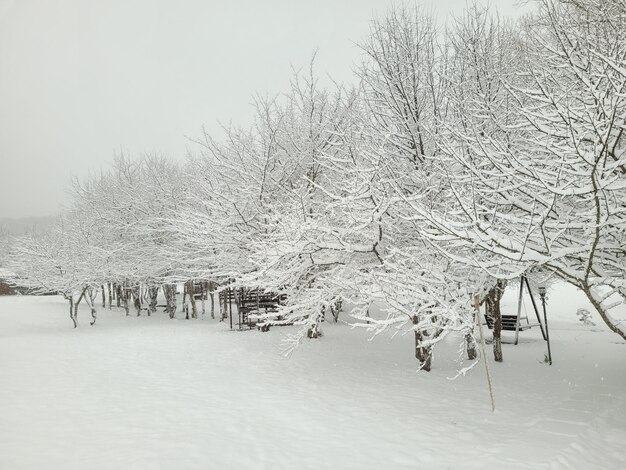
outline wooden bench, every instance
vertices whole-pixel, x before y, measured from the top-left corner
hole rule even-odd
[[[241,324],[247,324],[249,328],[259,325],[260,331],[268,331],[271,320],[266,320],[259,322],[255,315],[260,315],[277,314],[280,306],[286,300],[286,296],[274,293],[260,292],[257,289],[249,290],[240,289],[239,292],[239,297],[238,301]]]

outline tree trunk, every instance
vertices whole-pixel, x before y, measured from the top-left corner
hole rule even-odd
[[[75,329],[78,325],[78,321],[77,319],[78,311],[78,307],[81,301],[85,295],[85,290],[83,290],[81,294],[73,305],[73,315],[71,314]],[[73,300],[73,296],[72,295],[71,300]],[[71,311],[72,309],[72,305],[70,309]]]
[[[94,291],[91,287],[86,289],[85,300],[89,307],[92,317],[92,321],[89,323],[93,326],[95,324],[97,317],[97,312],[95,307],[95,303],[97,296],[97,291]],[[104,294],[104,289],[102,285],[102,291]]]
[[[193,319],[197,319],[197,307],[194,294],[194,282],[190,280],[186,282],[187,289],[186,287],[186,289],[190,304],[191,304],[191,308],[192,312],[191,316]]]
[[[116,285],[116,297],[117,307],[119,308],[121,305],[121,303],[123,295],[122,287],[120,285]]]
[[[132,290],[132,294],[134,306],[136,310],[137,316],[140,316],[141,312],[141,288],[140,284],[136,284],[133,288]]]
[[[102,308],[106,308],[106,304],[105,289],[104,284],[102,284],[101,287],[102,306]]]
[[[204,281],[201,284],[201,299],[202,315],[204,316],[206,312],[206,308],[205,301],[207,297],[208,284]]]
[[[494,360],[497,362],[503,362],[502,346],[501,339],[502,324],[501,305],[501,300],[505,290],[507,283],[505,280],[497,280],[496,285],[490,290],[485,299],[485,303],[487,311],[487,315],[489,315],[494,319],[493,336],[493,342]]]
[[[185,313],[185,319],[189,320],[189,305],[187,300],[188,292],[188,285],[186,281],[183,285],[183,295],[182,304],[183,310]]]
[[[159,287],[157,286],[151,286],[148,290],[149,296],[149,300],[148,317],[152,313],[156,312],[157,308],[158,298]]]
[[[319,322],[316,321],[316,322],[311,325],[307,331],[307,337],[311,339],[316,339],[321,337],[322,335],[321,329],[319,327]]]
[[[68,298],[66,297],[69,302],[70,308],[70,318],[72,321],[75,329],[78,326],[77,319],[74,315],[74,309],[73,296],[71,296]]]
[[[129,316],[129,306],[130,294],[130,290],[128,287],[124,286],[123,291],[123,305],[125,310],[126,316]]]
[[[428,372],[431,370],[432,360],[432,345],[425,346],[422,344],[425,337],[427,337],[427,334],[419,330],[415,330],[415,355],[416,359],[420,362],[420,369],[424,370]],[[414,325],[417,325],[419,322],[419,317],[416,315],[414,315],[412,320]]]
[[[112,283],[108,282],[107,284],[108,292],[108,297],[109,309],[113,308],[112,307],[112,297],[113,293],[112,288]]]
[[[165,311],[169,314],[170,319],[173,319],[175,317],[176,309],[176,297],[175,299],[176,291],[176,285],[170,284],[164,284],[163,289],[166,301],[166,307]]]
[[[213,282],[209,282],[207,288],[209,292],[211,303],[211,318],[215,320],[215,285]]]
[[[470,360],[474,360],[477,358],[477,354],[476,345],[473,337],[471,333],[467,333],[465,336],[466,345],[466,349],[469,361]]]
[[[341,298],[336,298],[334,302],[331,305],[331,313],[333,317],[334,322],[337,323],[338,321],[340,311],[341,313],[343,302]]]
[[[230,289],[226,289],[222,291],[224,293],[223,298],[223,305],[221,315],[221,320],[224,321],[228,318],[228,308],[230,301]]]

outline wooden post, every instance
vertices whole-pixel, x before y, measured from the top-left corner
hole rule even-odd
[[[480,299],[479,295],[474,295],[474,306],[477,313],[476,317],[479,329],[481,343],[482,355],[483,360],[485,367],[488,386],[491,402],[492,407],[492,411],[495,411],[495,404],[492,385],[490,372],[487,361],[485,342],[482,326],[482,322],[480,320]]]
[[[230,327],[231,331],[233,327],[232,308],[232,304],[230,300],[231,290],[231,289],[229,286],[226,292],[227,292],[227,297],[226,295],[227,301],[225,301],[225,305],[226,307],[226,302],[228,302],[229,311],[230,323]]]

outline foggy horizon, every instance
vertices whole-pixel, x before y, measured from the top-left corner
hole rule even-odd
[[[316,70],[320,77],[331,76],[336,82],[349,82],[361,55],[356,44],[367,35],[371,18],[386,11],[395,1],[330,2],[298,3],[278,0],[268,3],[245,1],[220,5],[192,0],[174,5],[163,2],[81,2],[73,0],[51,3],[0,1],[0,91],[4,112],[0,113],[0,154],[3,163],[0,175],[0,217],[16,218],[57,214],[72,176],[83,177],[108,166],[115,155],[123,152],[133,158],[151,152],[181,161],[193,146],[186,137],[199,136],[204,125],[210,134],[220,136],[219,122],[247,125],[253,113],[251,103],[255,94],[274,96],[287,88],[294,69],[306,67],[317,49]],[[435,4],[429,1],[415,3],[435,10],[442,21],[451,14],[461,14],[466,0],[449,0]],[[513,0],[491,3],[504,16],[516,16],[519,11]]]

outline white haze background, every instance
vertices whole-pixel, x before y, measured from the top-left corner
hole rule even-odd
[[[393,1],[381,0],[295,2],[290,0],[184,1],[78,1],[0,0],[0,217],[13,217],[53,215],[58,209],[71,175],[81,176],[105,166],[120,150],[135,156],[148,151],[183,159],[189,146],[186,136],[198,136],[203,123],[211,134],[220,135],[218,121],[246,124],[252,115],[250,103],[255,93],[272,95],[288,88],[292,67],[306,67],[314,51],[318,49],[317,68],[321,76],[329,72],[336,81],[352,81],[352,70],[359,59],[357,43],[366,36],[372,15],[386,11]],[[435,9],[441,19],[462,11],[466,0],[442,0],[438,2],[416,1],[419,5]],[[514,0],[499,0],[491,4],[504,16],[516,16],[525,9]]]

